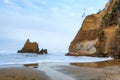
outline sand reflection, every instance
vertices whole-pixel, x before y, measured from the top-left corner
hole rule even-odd
[[[114,59],[116,60],[111,60],[98,62],[94,62],[82,63],[70,63],[70,65],[72,65],[82,67],[87,67],[100,68],[113,66],[120,65],[120,59]]]

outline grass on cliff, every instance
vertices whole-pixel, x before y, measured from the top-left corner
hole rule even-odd
[[[115,4],[113,6],[111,12],[107,13],[103,16],[102,26],[105,27],[113,24],[117,25],[118,23],[117,18],[116,20],[117,16],[119,9],[118,9],[120,5],[119,6],[120,1],[118,0],[117,0]]]

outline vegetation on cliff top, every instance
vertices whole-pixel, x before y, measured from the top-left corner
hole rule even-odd
[[[106,13],[103,17],[102,24],[102,26],[103,28],[109,26],[113,24],[115,25],[120,24],[117,18],[119,15],[118,13],[120,13],[120,0],[117,0],[115,4],[113,6],[111,12]]]

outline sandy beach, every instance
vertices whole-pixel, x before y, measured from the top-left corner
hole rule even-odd
[[[10,68],[0,68],[0,80],[51,80],[50,77],[49,77],[42,71],[31,68],[19,67],[12,67]]]
[[[120,68],[119,70],[120,66],[120,60],[111,60],[109,61],[98,62],[84,63],[70,63],[70,65],[66,63],[67,64],[63,63],[65,64],[61,63],[45,63],[45,65],[49,67],[50,70],[58,72],[61,74],[62,74],[66,75],[62,77],[62,75],[60,78],[59,74],[55,73],[56,72],[52,73],[52,75],[53,75],[57,75],[58,77],[51,76],[53,80],[68,80],[67,78],[69,77],[69,80],[118,80],[120,79]],[[49,72],[46,71],[46,73],[48,73],[48,75],[51,75]],[[78,65],[79,64],[81,65]]]
[[[39,63],[38,68],[28,67],[23,66],[21,67],[13,66],[15,67],[1,67],[0,70],[0,80],[119,80],[120,78],[120,60],[112,60],[108,61],[99,62],[85,63]]]

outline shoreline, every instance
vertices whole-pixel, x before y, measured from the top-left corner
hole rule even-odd
[[[16,65],[12,66],[12,65],[3,66],[1,67],[0,65],[0,79],[3,80],[69,80],[67,79],[72,80],[108,80],[106,79],[113,80],[118,80],[120,79],[119,75],[120,77],[120,68],[119,70],[120,65],[120,61],[118,58],[117,60],[113,60],[98,62],[81,63],[62,63],[64,62],[59,63],[51,62],[52,63],[48,62],[40,63],[34,65],[33,63],[29,64],[31,66],[28,66],[28,63],[26,68],[23,63],[23,65]],[[34,68],[34,67],[35,65],[38,66],[38,68]]]

